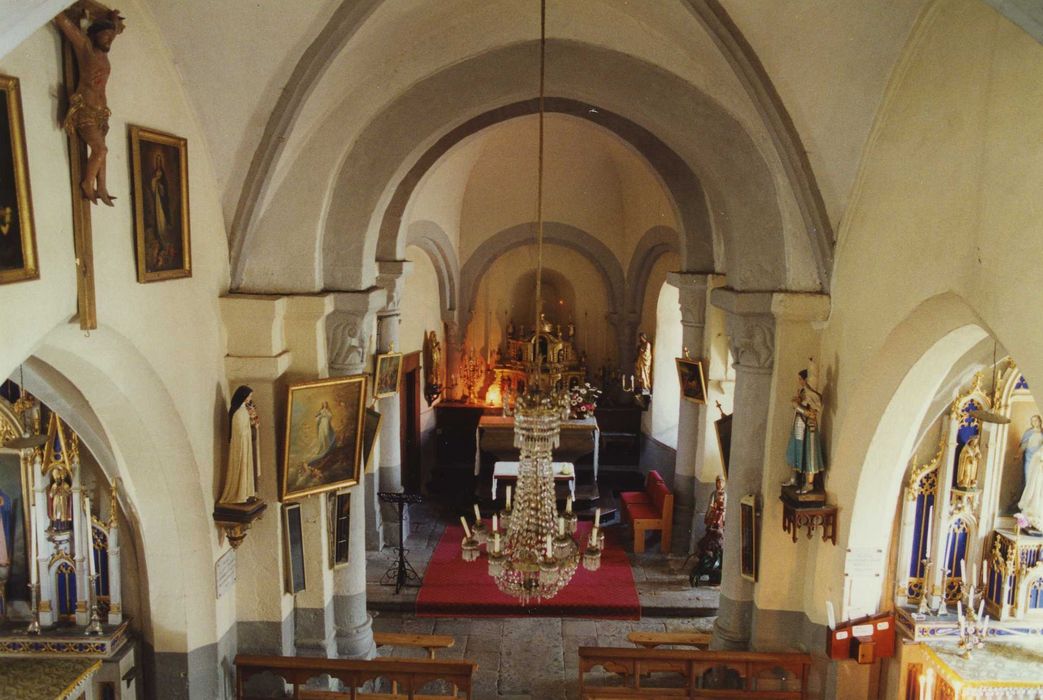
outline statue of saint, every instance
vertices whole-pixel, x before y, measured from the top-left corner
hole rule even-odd
[[[73,17],[85,16],[92,21],[85,32],[64,12],[54,18],[54,23],[69,42],[75,55],[79,74],[78,84],[70,100],[62,126],[70,135],[77,134],[90,149],[88,161],[80,184],[84,197],[96,205],[99,199],[108,206],[113,206],[113,198],[106,189],[106,161],[107,149],[105,141],[109,128],[110,111],[107,105],[106,88],[111,71],[108,53],[114,38],[124,30],[124,18],[115,10],[110,10],[94,0],[80,0],[73,11]]]
[[[981,456],[979,436],[974,436],[969,439],[960,452],[957,469],[957,486],[962,489],[976,489]]]
[[[652,343],[644,332],[640,332],[638,337],[637,354],[634,367],[634,374],[637,379],[637,385],[635,389],[643,394],[651,394],[652,390],[652,372],[653,350]]]
[[[230,427],[230,437],[228,461],[223,490],[218,500],[221,504],[247,503],[257,500],[256,491],[258,464],[257,428],[259,420],[252,398],[252,389],[247,386],[239,386],[233,395],[229,411]],[[317,415],[317,422],[321,419]]]
[[[723,477],[718,475],[715,482],[715,490],[710,496],[708,506],[704,517],[705,533],[697,544],[697,554],[698,562],[690,575],[690,584],[695,586],[703,575],[708,576],[710,585],[720,583],[724,538],[724,528],[726,513],[726,503],[727,499]]]
[[[72,520],[71,486],[67,477],[65,470],[55,467],[50,474],[51,482],[47,489],[49,508],[49,516],[54,530],[62,531],[69,528]]]
[[[1023,474],[1023,484],[1027,485],[1028,482],[1029,472],[1036,454],[1043,445],[1043,418],[1039,415],[1034,415],[1031,419],[1031,426],[1023,434],[1020,441],[1019,451],[1022,462]]]
[[[428,333],[427,339],[430,363],[428,368],[427,381],[428,385],[438,385],[441,371],[442,355],[441,346],[435,331],[433,330]]]
[[[783,485],[790,486],[795,485],[799,486],[799,493],[810,493],[814,486],[814,475],[825,469],[825,460],[821,448],[821,441],[819,433],[819,423],[823,406],[822,395],[818,388],[818,379],[816,365],[810,357],[808,367],[798,373],[799,390],[791,402],[795,412],[794,421],[786,453],[786,461],[793,471],[792,478]]]
[[[1018,503],[1019,513],[1015,516],[1020,520],[1028,521],[1029,525],[1036,531],[1043,531],[1043,450],[1038,450],[1035,454],[1031,463],[1024,491]]]

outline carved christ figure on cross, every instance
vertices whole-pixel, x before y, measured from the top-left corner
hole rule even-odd
[[[86,143],[90,151],[83,178],[80,184],[84,197],[96,205],[99,200],[112,207],[114,198],[107,191],[105,178],[107,149],[105,139],[108,132],[110,111],[107,106],[106,89],[111,70],[108,54],[114,38],[124,30],[124,18],[115,10],[110,10],[94,0],[81,0],[68,11],[57,15],[53,21],[71,45],[76,59],[79,75],[77,88],[70,98],[68,110],[63,121],[63,128],[71,135],[76,134]],[[81,16],[86,17],[90,23],[86,31],[80,28],[78,20]]]

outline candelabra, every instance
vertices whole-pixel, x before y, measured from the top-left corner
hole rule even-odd
[[[460,375],[464,385],[467,400],[471,400],[475,398],[476,387],[480,386],[482,377],[484,376],[484,369],[481,360],[472,349],[461,362]]]
[[[977,614],[970,605],[965,616],[961,600],[957,602],[957,611],[960,636],[958,644],[964,658],[970,658],[973,650],[983,648],[988,633],[989,617],[983,614],[984,608],[984,600],[980,601]]]
[[[930,613],[929,601],[929,597],[931,586],[931,560],[928,556],[921,561],[923,566],[924,576],[921,595],[918,608],[917,613],[921,615],[926,615]]]
[[[103,632],[99,610],[96,587],[99,574],[92,574],[88,576],[89,585],[90,613],[89,622],[85,631],[85,635],[101,635]]]
[[[40,585],[37,583],[28,585],[31,595],[31,617],[29,625],[27,626],[26,633],[30,635],[39,635],[41,632],[41,626],[39,620],[39,595]]]

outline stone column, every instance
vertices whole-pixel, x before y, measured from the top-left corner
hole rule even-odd
[[[216,392],[212,411],[222,418],[222,441],[228,440],[228,401],[238,385],[250,385],[259,418],[260,464],[257,495],[269,505],[266,513],[252,524],[247,536],[236,551],[236,626],[237,652],[246,654],[296,655],[294,598],[285,592],[283,573],[285,568],[281,504],[279,500],[279,417],[285,408],[285,375],[291,362],[283,330],[286,301],[281,297],[236,294],[220,298],[220,307],[228,343],[225,367],[228,382],[227,393]],[[249,684],[249,692],[261,695],[282,690],[282,684],[272,679],[258,679]],[[227,444],[219,452],[218,461],[227,458]],[[219,478],[218,493],[224,482]]]
[[[744,649],[749,645],[753,608],[754,584],[740,575],[740,518],[735,516],[741,498],[748,494],[760,494],[767,422],[770,403],[774,354],[774,319],[770,312],[770,293],[744,294],[723,288],[712,291],[712,303],[728,311],[727,326],[736,374],[736,383],[728,480],[726,487],[729,509],[725,525],[723,568],[718,617],[714,628],[712,649]]]
[[[349,565],[336,570],[334,574],[334,610],[335,640],[339,656],[345,658],[372,658],[376,653],[372,630],[372,620],[366,609],[366,580],[365,535],[364,498],[366,475],[362,473],[360,484],[351,491],[351,512],[349,538]],[[333,311],[327,318],[326,330],[330,376],[342,376],[364,373],[369,356],[370,339],[376,312],[386,305],[386,292],[374,287],[367,290],[355,292],[340,292],[333,294]]]
[[[671,550],[676,554],[687,554],[691,551],[695,518],[701,523],[702,514],[696,512],[696,478],[706,436],[704,415],[707,407],[685,400],[682,395],[679,402],[677,444],[673,486],[674,498],[674,521]],[[679,290],[682,330],[682,346],[689,349],[692,359],[705,358],[704,333],[706,314],[708,276],[704,274],[675,272],[668,274],[667,282]],[[682,356],[682,348],[656,348],[658,352],[676,352],[677,356]]]
[[[379,479],[373,479],[367,491],[390,491],[397,492],[402,490],[401,459],[401,404],[399,392],[377,400],[377,410],[383,415],[379,441]],[[400,302],[405,280],[413,265],[409,260],[378,261],[377,285],[386,292],[386,304],[377,314],[377,352],[383,353],[400,350],[399,329],[401,321]],[[382,527],[376,528],[372,536],[367,531],[367,549],[372,543],[381,546],[385,543],[393,546],[398,544],[397,508],[389,504],[383,504],[377,499],[379,508],[374,519],[375,523],[382,523]],[[408,525],[408,513],[405,521]]]

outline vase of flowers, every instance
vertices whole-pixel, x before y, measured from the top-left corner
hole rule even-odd
[[[593,386],[589,382],[571,387],[569,391],[570,415],[571,419],[581,419],[593,414],[596,408],[598,400],[602,394],[601,390]]]

